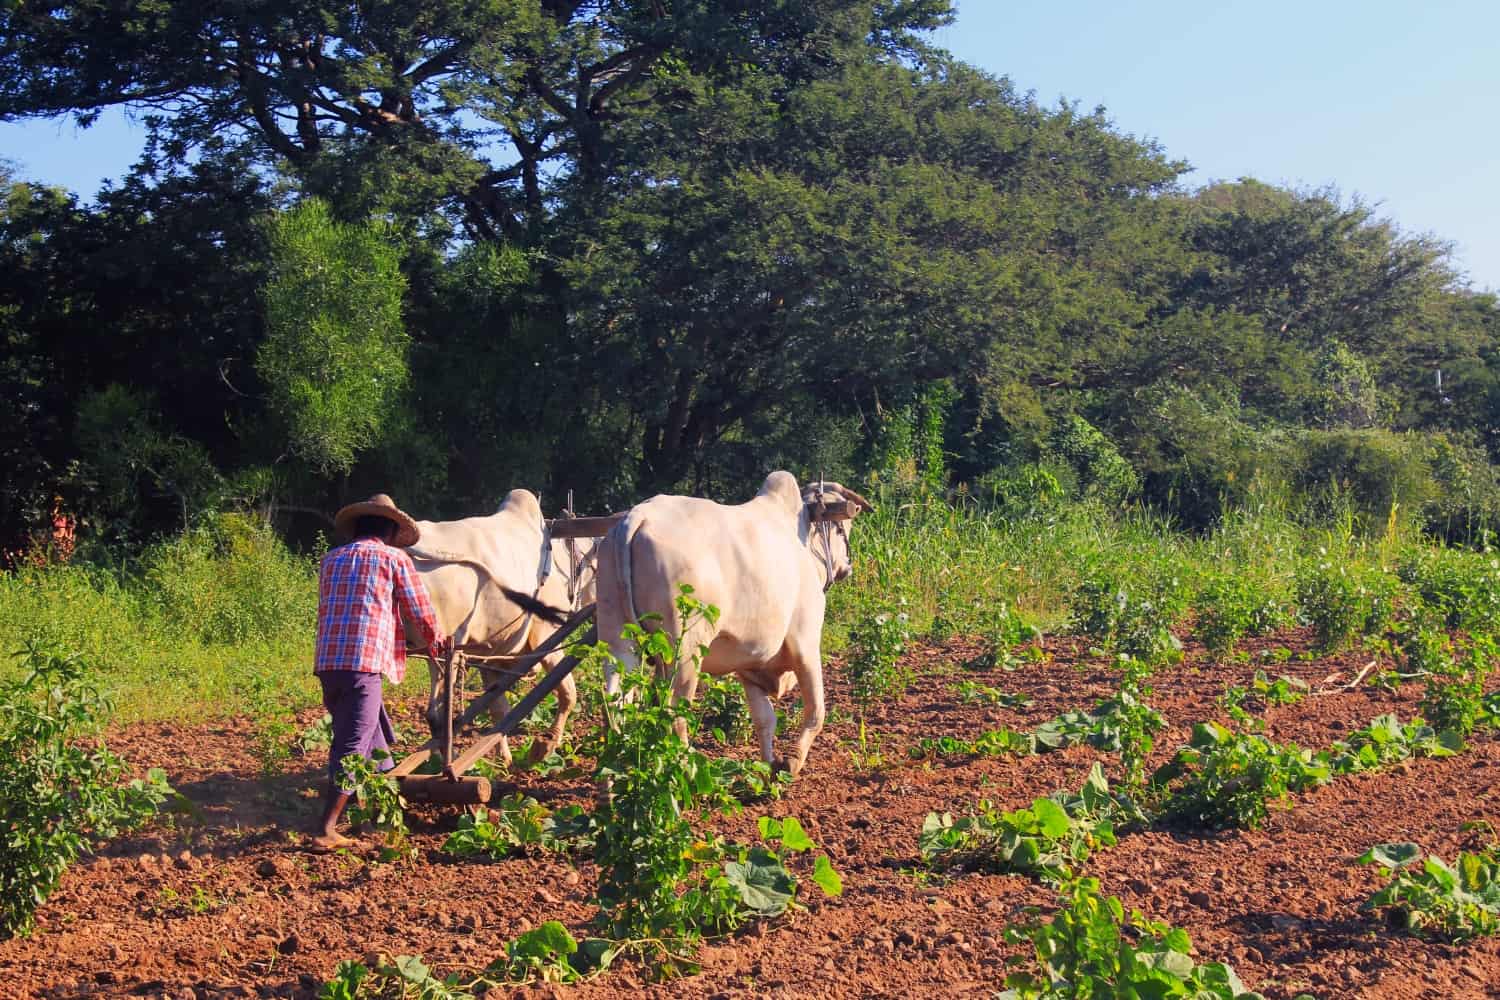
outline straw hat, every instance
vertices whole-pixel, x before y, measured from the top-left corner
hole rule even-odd
[[[371,496],[368,500],[347,505],[336,514],[334,521],[336,530],[344,537],[352,537],[354,522],[360,517],[370,515],[384,517],[397,524],[397,532],[391,544],[402,547],[411,546],[418,541],[420,533],[416,523],[409,515],[399,509],[388,495],[382,493]]]

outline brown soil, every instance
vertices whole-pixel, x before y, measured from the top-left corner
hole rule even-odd
[[[541,920],[560,919],[581,936],[587,932],[595,873],[589,860],[547,856],[492,863],[450,859],[438,851],[456,813],[422,812],[413,817],[417,858],[395,866],[303,852],[294,842],[317,808],[320,759],[294,759],[287,773],[266,779],[259,771],[249,722],[205,726],[135,725],[113,733],[110,744],[139,767],[160,766],[203,814],[112,845],[70,869],[30,939],[0,943],[0,996],[312,997],[340,960],[374,953],[421,954],[441,972],[481,968],[513,937]],[[1050,660],[1006,672],[961,669],[978,648],[963,641],[917,649],[909,658],[919,676],[906,696],[869,719],[884,764],[859,767],[848,716],[837,716],[815,746],[807,770],[783,799],[721,821],[725,835],[750,840],[757,814],[797,815],[844,875],[845,895],[826,902],[809,883],[808,910],[702,949],[702,974],[666,985],[648,983],[642,969],[627,964],[580,988],[530,987],[501,995],[712,997],[992,996],[1006,975],[1004,931],[1028,905],[1052,906],[1053,892],[1023,878],[969,874],[944,882],[915,876],[917,831],[929,810],[964,812],[981,796],[1011,809],[1060,788],[1077,789],[1094,759],[1114,771],[1118,758],[1082,746],[1044,756],[911,761],[906,750],[924,735],[975,736],[998,725],[1029,728],[1070,708],[1087,708],[1113,691],[1113,674],[1075,640],[1048,640]],[[1383,998],[1500,996],[1500,938],[1451,947],[1396,933],[1360,908],[1380,880],[1353,860],[1375,842],[1410,839],[1447,857],[1474,841],[1463,824],[1483,818],[1500,825],[1500,741],[1478,738],[1467,752],[1451,759],[1417,761],[1377,774],[1340,779],[1276,811],[1261,831],[1212,833],[1155,830],[1126,836],[1084,866],[1128,906],[1188,930],[1202,959],[1225,960],[1267,997]],[[1367,683],[1354,691],[1314,697],[1265,713],[1271,738],[1318,748],[1384,711],[1414,714],[1419,686],[1388,694]],[[1170,723],[1157,739],[1156,764],[1186,740],[1192,722],[1221,716],[1215,701],[1227,683],[1247,683],[1254,663],[1213,665],[1191,644],[1184,664],[1158,674],[1154,702]],[[1369,658],[1352,654],[1266,666],[1321,687],[1332,673],[1349,679]],[[965,677],[1035,698],[1029,708],[1011,711],[960,702],[952,688]],[[588,781],[521,776],[522,789],[549,800],[588,800]],[[1250,647],[1306,649],[1307,635],[1292,632]],[[408,734],[421,731],[418,705],[399,705]],[[836,663],[828,670],[834,703],[848,705]]]

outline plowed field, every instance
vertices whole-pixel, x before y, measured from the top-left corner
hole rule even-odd
[[[261,777],[248,721],[200,726],[138,725],[109,733],[111,746],[140,768],[158,765],[201,810],[201,818],[117,843],[74,866],[41,912],[34,937],[0,944],[0,995],[46,997],[107,996],[313,996],[339,960],[376,952],[422,955],[441,972],[482,968],[517,934],[544,919],[560,919],[581,936],[592,914],[593,864],[552,855],[493,862],[450,859],[439,850],[456,814],[422,811],[413,817],[418,856],[397,866],[306,853],[293,842],[315,813],[322,758],[294,759],[289,774]],[[918,832],[927,811],[965,812],[980,796],[1013,809],[1060,788],[1077,789],[1096,759],[1113,775],[1118,758],[1081,746],[1046,755],[910,760],[906,750],[926,735],[975,736],[998,725],[1028,729],[1069,709],[1088,708],[1114,691],[1113,673],[1072,639],[1048,639],[1049,660],[1009,671],[960,668],[978,650],[962,640],[909,653],[919,676],[906,695],[870,717],[884,764],[855,761],[847,712],[830,725],[813,749],[807,770],[783,798],[722,821],[722,832],[749,841],[757,814],[796,815],[845,876],[845,894],[827,902],[811,889],[808,910],[702,949],[702,974],[667,984],[650,984],[639,967],[624,965],[583,986],[518,988],[513,995],[712,997],[990,996],[1005,977],[1003,930],[1030,904],[1051,906],[1053,892],[1018,876],[964,875],[947,881],[916,878]],[[1307,991],[1321,998],[1500,997],[1500,938],[1451,947],[1396,933],[1360,908],[1380,879],[1353,859],[1377,841],[1411,840],[1446,857],[1475,841],[1463,824],[1484,818],[1500,826],[1500,741],[1482,735],[1459,757],[1409,762],[1380,773],[1343,778],[1294,800],[1256,832],[1151,831],[1126,835],[1083,867],[1129,906],[1188,930],[1202,959],[1229,961],[1249,986],[1275,999]],[[1420,684],[1394,694],[1367,684],[1266,712],[1270,738],[1317,749],[1384,712],[1415,715]],[[1248,682],[1256,663],[1215,665],[1189,644],[1187,660],[1156,675],[1154,703],[1167,719],[1152,765],[1186,741],[1192,723],[1222,716],[1216,702],[1227,684]],[[1353,676],[1369,657],[1352,654],[1266,666],[1327,689]],[[961,703],[953,689],[964,678],[1032,697],[1024,710]],[[522,774],[519,788],[550,803],[589,800],[590,784]],[[1305,648],[1306,635],[1290,631],[1250,649]],[[408,735],[421,731],[419,704],[396,705]],[[834,703],[849,705],[836,661],[828,669]]]

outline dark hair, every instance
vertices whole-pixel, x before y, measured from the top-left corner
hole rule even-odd
[[[354,538],[377,537],[383,540],[389,540],[396,532],[397,526],[394,521],[384,516],[367,514],[359,516],[355,521],[352,534]]]

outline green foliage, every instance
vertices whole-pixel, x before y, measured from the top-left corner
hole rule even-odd
[[[699,681],[697,700],[700,731],[711,733],[722,746],[737,746],[746,742],[753,733],[742,685],[734,678],[701,675]]]
[[[376,222],[354,225],[337,222],[325,202],[313,198],[276,217],[270,228],[271,268],[265,291],[267,334],[258,351],[255,368],[270,392],[270,405],[286,425],[290,449],[321,472],[344,473],[352,467],[357,453],[375,442],[407,379],[406,352],[409,339],[401,318],[406,282],[400,270],[401,250],[392,228]]]
[[[1259,728],[1263,723],[1251,713],[1260,713],[1270,706],[1295,704],[1305,696],[1308,690],[1307,682],[1283,674],[1272,681],[1264,671],[1257,669],[1248,686],[1229,686],[1220,700],[1227,713],[1239,724]]]
[[[33,640],[17,653],[24,679],[0,685],[0,802],[4,803],[5,835],[0,847],[0,938],[30,933],[36,909],[53,893],[68,865],[94,843],[140,827],[173,793],[160,769],[152,769],[145,778],[123,782],[128,766],[91,735],[110,718],[110,705],[95,689],[86,664],[77,656]]]
[[[1028,755],[1037,752],[1037,738],[1032,734],[1001,728],[984,732],[972,740],[952,736],[922,737],[909,749],[909,755],[915,759],[931,756],[977,755],[994,756],[1009,754]]]
[[[1196,604],[1198,614],[1197,634],[1212,655],[1222,657],[1230,653],[1241,638],[1271,633],[1291,620],[1291,614],[1285,603],[1274,589],[1262,582],[1241,572],[1221,572],[1215,574],[1200,588]]]
[[[1390,882],[1367,901],[1365,909],[1389,908],[1391,923],[1419,935],[1434,934],[1455,942],[1500,933],[1500,853],[1493,849],[1460,853],[1452,866],[1433,854],[1423,859],[1421,849],[1413,843],[1378,844],[1358,859],[1361,864],[1375,864]],[[1409,867],[1418,860],[1423,861],[1420,870]]]
[[[1185,931],[1147,920],[1138,910],[1127,921],[1122,904],[1117,898],[1100,896],[1098,879],[1082,878],[1068,881],[1061,886],[1062,906],[1049,921],[1041,921],[1039,908],[1030,908],[1031,923],[1007,931],[1010,942],[1030,945],[1041,975],[1022,971],[1008,975],[1001,1000],[1071,1000],[1075,998],[1146,997],[1181,997],[1196,1000],[1259,1000],[1259,995],[1248,992],[1230,967],[1221,963],[1194,963],[1191,943]]]
[[[318,995],[319,1000],[472,1000],[474,994],[455,974],[439,979],[419,956],[397,956],[392,959],[381,954],[373,969],[361,962],[347,960],[339,962],[333,978],[323,985]]]
[[[507,945],[505,957],[491,964],[482,975],[487,986],[497,982],[514,985],[535,982],[574,983],[607,967],[617,953],[613,943],[595,937],[578,942],[559,921],[549,920],[521,934]]]
[[[960,680],[953,689],[963,703],[984,703],[994,707],[1011,709],[1028,707],[1034,700],[1023,695],[1011,694],[994,687],[969,680]]]
[[[1107,649],[1153,664],[1180,656],[1181,643],[1170,630],[1185,611],[1185,595],[1178,579],[1164,571],[1127,570],[1100,570],[1087,576],[1076,591],[1074,599],[1075,622],[1080,631]]]
[[[979,801],[977,813],[955,820],[950,813],[929,813],[925,819],[918,844],[922,860],[936,870],[960,869],[1036,875],[1052,882],[1066,877],[1072,866],[1084,862],[1094,850],[1115,844],[1114,820],[1120,816],[1120,807],[1112,796],[1099,764],[1095,763],[1079,795],[1060,794],[1034,801],[1030,807],[1008,812],[996,809],[988,801]]]
[[[1401,580],[1410,586],[1424,608],[1437,617],[1448,630],[1459,629],[1474,634],[1500,634],[1500,560],[1493,556],[1444,548],[1427,547],[1412,549],[1404,553],[1397,572]]]
[[[894,698],[904,693],[912,680],[912,670],[900,666],[899,661],[909,637],[907,617],[904,613],[885,612],[862,619],[850,628],[847,667],[854,699],[863,713],[873,703]]]
[[[1060,423],[1051,443],[1056,454],[1071,465],[1078,479],[1080,490],[1085,497],[1096,498],[1107,505],[1119,505],[1139,491],[1140,481],[1136,471],[1107,437],[1081,416],[1072,413]]]
[[[1485,706],[1486,683],[1500,654],[1500,646],[1492,636],[1482,635],[1470,639],[1457,651],[1451,642],[1429,641],[1426,646],[1430,659],[1426,663],[1425,690],[1421,708],[1424,715],[1440,733],[1448,734],[1460,744],[1489,716]]]
[[[497,860],[535,847],[553,852],[592,847],[591,818],[576,805],[552,812],[530,797],[515,793],[491,804],[490,808],[480,808],[461,816],[457,828],[441,846],[444,852],[458,856],[486,855]]]
[[[379,857],[383,862],[410,856],[416,850],[410,842],[410,832],[405,820],[406,802],[401,794],[398,781],[379,770],[380,764],[391,757],[387,751],[376,749],[370,759],[353,753],[340,761],[344,787],[352,788],[355,799],[346,812],[352,825],[367,823],[385,840]]]
[[[1352,564],[1341,558],[1323,558],[1308,561],[1298,569],[1296,580],[1297,603],[1303,618],[1313,626],[1319,644],[1325,651],[1340,648],[1359,635],[1382,635],[1394,621],[1399,582],[1376,567],[1363,567]]]
[[[1369,725],[1349,733],[1345,739],[1334,743],[1328,752],[1329,763],[1334,773],[1345,774],[1376,769],[1414,757],[1440,758],[1453,755],[1459,748],[1456,739],[1441,734],[1419,718],[1403,725],[1395,714],[1384,714],[1373,719]]]
[[[1233,827],[1256,828],[1266,819],[1268,802],[1285,800],[1290,793],[1326,783],[1333,773],[1326,759],[1290,744],[1276,745],[1260,735],[1233,733],[1212,722],[1195,724],[1190,743],[1152,776],[1152,783],[1166,790],[1163,815],[1212,828]]]

